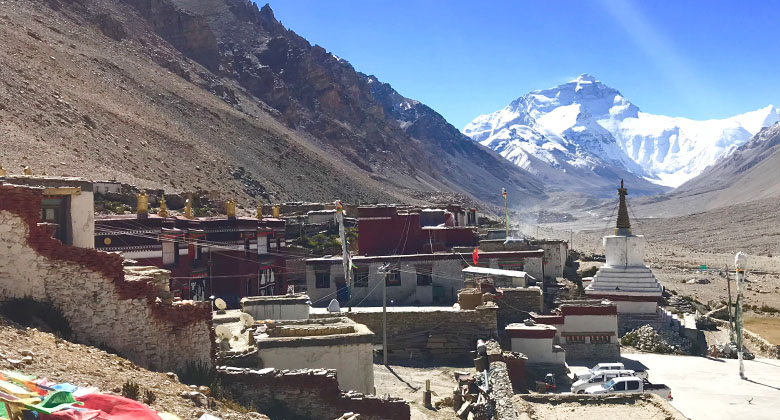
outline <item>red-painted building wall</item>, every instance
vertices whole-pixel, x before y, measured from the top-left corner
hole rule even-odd
[[[366,256],[403,255],[447,251],[456,246],[476,246],[477,242],[473,228],[460,226],[428,227],[421,227],[421,217],[419,212],[408,212],[399,214],[397,208],[393,206],[358,207],[358,228],[359,254]]]
[[[242,297],[286,293],[286,261],[284,232],[285,224],[283,220],[274,219],[230,218],[221,217],[190,219],[179,217],[161,218],[153,214],[145,218],[130,215],[103,217],[96,219],[96,248],[106,251],[119,251],[139,265],[151,265],[171,270],[171,290],[175,296],[185,299],[205,300],[212,296],[223,298],[232,307],[237,307]]]

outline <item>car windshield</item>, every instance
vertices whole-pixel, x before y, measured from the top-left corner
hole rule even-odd
[[[604,389],[608,389],[612,387],[615,384],[614,379],[612,380],[610,380],[603,384],[602,386]]]

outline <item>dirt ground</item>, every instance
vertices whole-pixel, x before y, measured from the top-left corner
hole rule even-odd
[[[449,406],[443,406],[439,409],[430,410],[423,406],[423,396],[426,380],[431,380],[432,399],[433,405],[446,398],[451,398],[455,382],[454,371],[471,371],[474,367],[412,367],[392,365],[387,367],[380,364],[374,364],[374,380],[378,395],[389,394],[393,396],[403,398],[410,402],[412,419],[451,419],[456,418],[454,410]]]
[[[253,419],[268,419],[256,413],[247,414],[246,410],[221,404],[214,410],[196,407],[193,401],[181,397],[180,393],[191,390],[188,386],[168,377],[163,373],[152,372],[137,366],[128,360],[93,347],[76,344],[57,338],[51,334],[12,325],[0,318],[0,369],[20,371],[24,374],[47,378],[56,382],[66,382],[80,386],[96,386],[100,392],[119,394],[124,383],[131,380],[140,385],[141,391],[152,390],[156,396],[156,401],[150,406],[157,411],[173,413],[185,420],[197,419],[205,412],[226,420]],[[23,353],[32,352],[32,363],[16,367],[9,360],[22,360]]]
[[[546,396],[528,395],[515,395],[514,402],[520,413],[527,413],[528,418],[521,414],[521,419],[526,418],[533,420],[561,420],[608,419],[655,420],[681,420],[685,418],[661,400],[650,396],[631,399],[622,398],[604,399],[590,399],[578,397]]]

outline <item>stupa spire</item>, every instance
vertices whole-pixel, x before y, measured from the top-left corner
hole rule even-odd
[[[621,178],[621,184],[618,190],[619,198],[619,204],[617,221],[615,235],[626,236],[631,236],[631,226],[628,213],[626,199],[627,191],[624,187],[624,182]]]

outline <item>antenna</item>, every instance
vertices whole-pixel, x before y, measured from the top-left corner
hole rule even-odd
[[[226,303],[223,299],[219,298],[217,298],[214,303],[216,308],[221,311],[224,311],[227,307]]]

